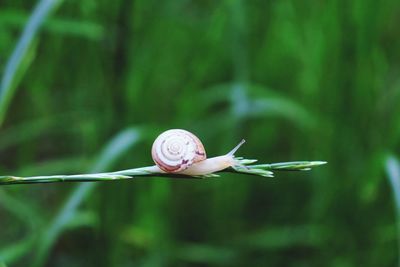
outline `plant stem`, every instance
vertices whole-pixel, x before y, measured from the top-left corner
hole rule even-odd
[[[218,177],[219,175],[215,173],[202,176],[193,176],[163,172],[156,166],[151,166],[147,167],[143,167],[113,172],[86,174],[68,175],[35,176],[29,177],[5,176],[0,176],[0,185],[22,184],[45,183],[68,182],[86,182],[107,181],[137,178],[141,176],[178,178],[199,178]],[[255,162],[256,160],[237,158],[239,165],[218,173],[229,172],[256,175],[266,177],[273,177],[272,170],[283,171],[300,171],[309,170],[313,167],[325,164],[327,162],[321,161],[306,161],[288,162],[268,164],[248,165]]]

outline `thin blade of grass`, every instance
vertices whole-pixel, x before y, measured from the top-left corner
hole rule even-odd
[[[398,242],[398,266],[400,266],[400,164],[398,160],[393,156],[389,156],[386,161],[386,168],[387,176],[391,186],[393,193],[394,201],[396,209],[396,214],[398,234],[397,238]]]
[[[33,266],[43,266],[51,248],[64,229],[71,225],[71,222],[78,210],[79,205],[88,197],[96,185],[95,183],[86,183],[78,186],[67,199],[58,213],[48,226],[43,228],[39,234],[39,238],[37,238],[37,233],[32,233],[32,235],[5,248],[0,251],[0,256],[6,263],[12,263],[31,251],[33,246],[35,246],[35,257],[33,261]],[[125,153],[140,140],[142,136],[139,130],[134,128],[129,128],[117,134],[105,147],[92,168],[92,172],[104,170],[108,168],[120,157]]]
[[[7,63],[0,85],[0,125],[2,124],[9,104],[15,92],[16,85],[15,83],[18,72],[20,70],[29,49],[32,46],[34,39],[37,35],[39,30],[43,23],[49,15],[63,0],[41,0],[37,5],[32,13],[10,58]]]
[[[64,204],[49,226],[45,229],[39,244],[37,246],[33,263],[33,266],[38,267],[44,265],[52,246],[65,228],[70,222],[72,220],[78,209],[80,204],[88,197],[97,184],[94,183],[86,183],[80,185],[73,191]],[[129,128],[117,134],[105,147],[91,170],[92,172],[103,171],[108,168],[121,156],[125,153],[142,138],[138,129],[133,128]]]

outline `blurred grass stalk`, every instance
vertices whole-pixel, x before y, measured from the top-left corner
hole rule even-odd
[[[32,247],[35,247],[35,255],[33,262],[33,266],[43,266],[51,248],[60,235],[76,216],[79,206],[90,194],[97,184],[94,183],[87,183],[76,186],[76,188],[66,200],[64,204],[49,225],[45,225],[38,233],[34,232],[23,240],[10,245],[0,251],[0,259],[8,263],[11,263],[19,259],[24,255],[32,251]],[[93,166],[91,171],[96,172],[102,171],[108,168],[120,157],[125,153],[143,137],[137,128],[128,128],[117,134],[103,149],[98,159]],[[35,238],[37,233],[39,238]]]
[[[7,63],[0,85],[0,125],[3,123],[9,104],[15,92],[18,78],[21,78],[22,74],[25,72],[33,58],[32,53],[28,53],[34,43],[34,39],[43,23],[49,15],[63,0],[41,0],[36,6],[29,19],[17,44],[10,58]]]
[[[87,183],[76,186],[76,188],[67,199],[48,227],[44,227],[43,230],[42,236],[36,249],[33,265],[37,267],[44,266],[50,250],[57,239],[66,228],[74,219],[78,211],[80,205],[90,194],[97,184],[94,183]],[[109,141],[100,154],[99,158],[93,166],[91,171],[96,172],[103,171],[109,168],[119,158],[142,139],[142,133],[136,128],[127,128],[119,133]]]
[[[398,266],[400,266],[400,164],[398,160],[393,156],[389,156],[386,161],[386,166],[387,176],[389,180],[393,193],[396,210],[397,227],[398,253]]]

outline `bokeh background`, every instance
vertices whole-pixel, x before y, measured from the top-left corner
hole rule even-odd
[[[270,162],[301,160],[327,160],[329,164],[309,172],[276,174],[276,178],[261,178],[226,173],[220,179],[194,180],[147,178],[119,182],[22,185],[0,187],[0,266],[327,266],[338,267],[361,266],[399,266],[399,235],[400,179],[399,164],[396,158],[400,153],[400,2],[396,0],[304,0],[232,0],[210,1],[177,0],[171,1],[137,0],[97,1],[91,0],[0,1],[0,174],[29,175],[68,174],[125,169],[152,164],[150,150],[152,142],[159,133],[170,128],[184,128],[196,133],[204,143],[209,155],[225,154],[243,137],[247,142],[238,155]]]

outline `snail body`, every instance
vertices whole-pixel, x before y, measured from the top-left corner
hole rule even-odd
[[[172,129],[164,132],[157,137],[153,144],[152,151],[152,157],[157,166],[162,172],[188,175],[195,176],[205,175],[220,171],[233,166],[238,165],[233,155],[245,141],[243,140],[231,151],[225,155],[209,158],[206,157],[206,152],[202,143],[195,135],[185,130],[179,129]]]

